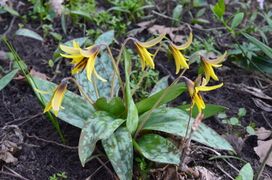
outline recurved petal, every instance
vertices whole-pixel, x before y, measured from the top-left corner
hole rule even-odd
[[[150,48],[150,47],[154,46],[160,42],[161,42],[161,41],[165,36],[165,34],[161,34],[161,35],[153,39],[146,42],[142,42],[138,41],[135,43],[137,43],[141,46],[146,48]]]
[[[205,73],[208,73],[214,80],[218,81],[219,80],[216,74],[215,73],[213,68],[212,65],[208,64],[206,64],[207,72]]]
[[[90,81],[92,81],[91,78],[92,73],[94,69],[95,61],[95,59],[90,57],[88,60],[86,67],[87,79]]]
[[[220,84],[212,86],[202,86],[194,87],[199,91],[209,91],[217,89],[223,86],[223,83]]]
[[[80,54],[64,54],[60,53],[61,56],[67,58],[73,58],[71,59],[75,58],[79,58],[84,57]]]
[[[207,61],[211,64],[216,65],[221,63],[225,60],[227,55],[227,51],[226,50],[224,54],[220,56],[215,59]]]
[[[76,48],[80,48],[80,47],[79,43],[74,40],[73,43],[73,47]]]
[[[93,55],[98,53],[99,49],[99,47],[97,46],[92,46],[87,49],[83,49],[85,50],[81,49],[80,52],[80,54],[85,57],[88,57],[93,56]]]
[[[103,78],[99,75],[95,69],[95,67],[93,71],[94,73],[94,74],[97,78],[103,82],[107,82],[107,80]]]
[[[63,100],[63,98],[67,89],[67,83],[66,81],[62,81],[60,85],[59,84],[55,91],[52,99],[52,110],[56,112],[58,112],[60,108],[61,104]]]
[[[60,44],[59,46],[61,50],[67,53],[72,55],[73,54],[79,54],[80,52],[80,48],[69,47],[69,46],[64,45]]]
[[[191,31],[188,39],[187,39],[186,43],[183,44],[179,46],[175,45],[176,48],[180,50],[183,50],[187,48],[191,45],[193,39],[193,35]]]

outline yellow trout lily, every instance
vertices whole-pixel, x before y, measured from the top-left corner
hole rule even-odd
[[[98,45],[94,45],[89,47],[85,49],[81,49],[78,43],[74,41],[73,42],[73,47],[66,46],[64,45],[60,45],[60,49],[66,53],[67,54],[61,54],[61,56],[67,58],[71,58],[72,60],[71,64],[75,65],[74,66],[71,72],[73,74],[79,73],[80,72],[85,69],[86,69],[87,76],[87,80],[92,81],[91,78],[92,74],[93,74],[100,80],[105,82],[107,80],[103,79],[100,75],[99,76],[95,69],[95,61],[100,50],[100,46]]]
[[[218,57],[218,58],[211,60],[207,59],[203,57],[201,57],[201,59],[202,63],[205,76],[206,81],[208,82],[210,79],[211,78],[216,81],[218,81],[219,80],[216,74],[215,73],[213,68],[217,68],[222,66],[221,62],[222,63],[225,60],[227,53],[226,51],[223,55]]]
[[[66,91],[67,89],[67,81],[62,81],[56,88],[53,92],[53,94],[50,100],[46,106],[44,110],[44,113],[50,111],[52,108],[52,110],[56,117],[57,116],[59,111],[61,107],[62,102]]]
[[[135,39],[134,42],[137,51],[139,55],[141,60],[142,70],[146,69],[145,68],[145,67],[149,67],[153,69],[155,68],[154,62],[153,60],[154,54],[148,52],[147,48],[148,48],[152,47],[161,42],[161,41],[165,36],[165,34],[163,34],[158,37],[149,41],[145,42],[141,42]]]
[[[194,82],[187,78],[184,78],[188,89],[189,94],[192,100],[192,105],[191,107],[192,109],[195,104],[197,106],[199,114],[200,113],[202,113],[202,110],[206,107],[203,99],[200,93],[202,91],[211,91],[219,88],[223,86],[223,83],[217,85],[211,86],[206,86],[207,82],[203,77],[203,82],[197,82],[200,80],[197,80]]]
[[[192,42],[193,38],[193,34],[191,32],[189,36],[189,37],[187,41],[187,42],[182,45],[178,46],[171,42],[169,46],[169,48],[173,55],[175,61],[176,69],[176,74],[178,74],[181,69],[189,69],[189,66],[186,61],[188,61],[187,57],[186,59],[185,57],[181,52],[181,50],[183,50],[189,47]]]

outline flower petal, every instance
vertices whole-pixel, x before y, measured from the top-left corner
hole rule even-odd
[[[193,35],[191,31],[189,37],[187,40],[187,42],[182,45],[178,46],[175,45],[176,48],[180,50],[183,50],[187,48],[191,45],[193,39]]]
[[[150,48],[150,47],[154,46],[160,42],[161,42],[161,40],[165,37],[165,33],[163,34],[162,34],[156,38],[153,39],[146,42],[142,42],[138,41],[136,42],[141,46],[146,48]]]
[[[195,88],[199,91],[209,91],[217,89],[223,86],[223,83],[220,84],[212,86],[199,86]]]
[[[60,107],[63,100],[63,98],[67,89],[67,83],[63,81],[57,88],[55,91],[55,92],[52,99],[52,110],[55,111],[55,115],[60,109]]]
[[[215,59],[207,61],[211,64],[216,65],[223,62],[226,58],[227,54],[227,52],[226,50],[224,54],[220,56]]]
[[[69,47],[69,46],[64,45],[60,44],[59,46],[61,50],[67,53],[72,55],[73,54],[79,54],[80,52],[80,48]]]

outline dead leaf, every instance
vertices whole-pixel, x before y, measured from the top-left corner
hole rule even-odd
[[[267,130],[263,127],[259,128],[255,131],[256,135],[258,138],[258,140],[264,140],[270,137],[272,133],[271,130]]]
[[[55,13],[59,16],[61,15],[64,8],[62,4],[64,0],[50,0],[50,4]]]
[[[272,100],[272,97],[269,96],[265,94],[264,93],[262,90],[254,87],[248,86],[244,84],[237,84],[229,83],[227,87],[229,87],[231,89],[235,89],[240,91],[249,93],[251,95],[259,98],[268,100]]]
[[[240,137],[238,137],[234,135],[225,135],[224,137],[232,146],[238,155],[239,154],[240,154],[244,145],[244,140]]]
[[[0,161],[4,161],[6,163],[15,163],[19,160],[15,157],[15,155],[18,151],[22,149],[23,137],[21,130],[15,125],[9,125],[11,126],[6,126],[1,129],[0,130]]]
[[[45,74],[35,70],[33,67],[30,71],[30,75],[37,77],[44,80],[48,80],[50,78]],[[24,76],[20,75],[19,75],[13,79],[18,80],[23,80],[26,78]]]
[[[263,110],[267,112],[272,112],[272,105],[268,104],[260,99],[254,98],[252,98],[256,106]]]
[[[212,172],[206,168],[201,166],[196,166],[193,168],[194,170],[199,172],[199,179],[204,180],[218,180],[218,178],[215,174],[215,173]]]
[[[264,162],[263,161],[269,150],[272,145],[272,138],[271,140],[265,141],[263,141],[259,140],[258,142],[258,146],[254,148],[254,150],[259,157],[260,158],[260,162]],[[267,161],[266,165],[270,166],[271,168],[272,166],[272,153],[270,153],[270,155]]]
[[[8,60],[8,56],[7,52],[3,51],[0,50],[0,60]]]

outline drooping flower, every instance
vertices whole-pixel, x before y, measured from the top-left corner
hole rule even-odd
[[[207,84],[206,78],[205,80],[204,77],[202,83],[198,77],[195,82],[194,82],[187,78],[184,78],[188,89],[189,94],[192,100],[192,104],[191,108],[193,108],[195,104],[197,106],[199,114],[200,113],[202,113],[202,110],[206,108],[205,103],[200,93],[202,91],[211,91],[219,88],[223,86],[223,83],[217,85],[211,86],[206,86]]]
[[[210,79],[211,78],[215,80],[216,81],[218,81],[219,80],[216,74],[215,73],[213,68],[217,68],[222,66],[221,62],[222,63],[225,60],[227,53],[226,51],[223,55],[218,57],[218,58],[211,60],[207,59],[203,57],[201,57],[201,61],[202,63],[205,76],[206,81],[208,82]]]
[[[70,58],[72,59],[71,64],[75,65],[74,66],[71,72],[73,74],[79,73],[80,72],[85,69],[86,69],[87,79],[92,82],[91,78],[92,74],[93,74],[100,80],[105,82],[107,80],[104,79],[96,72],[95,67],[95,63],[97,56],[100,51],[100,47],[99,45],[95,45],[88,47],[85,49],[81,49],[78,43],[74,41],[73,42],[73,47],[66,46],[64,45],[60,45],[60,49],[66,53],[68,54],[61,54],[61,56],[66,58]]]
[[[176,69],[176,74],[178,74],[181,69],[189,69],[189,66],[186,61],[188,61],[187,57],[186,59],[185,57],[181,52],[181,50],[183,50],[189,47],[192,42],[193,36],[193,35],[194,34],[190,33],[189,37],[186,43],[182,44],[183,45],[178,46],[171,42],[169,46],[169,48],[173,55],[175,61]]]
[[[53,95],[52,95],[50,100],[46,106],[44,110],[44,113],[50,111],[52,108],[52,110],[56,117],[57,116],[59,111],[61,107],[62,102],[66,91],[67,89],[67,81],[65,80],[63,80],[55,89],[53,92]]]
[[[154,54],[148,52],[147,48],[149,48],[156,45],[157,44],[165,37],[165,34],[162,34],[159,36],[158,37],[146,42],[141,42],[135,39],[134,42],[137,51],[139,55],[141,60],[142,70],[146,69],[145,68],[145,67],[149,67],[153,69],[155,68],[154,62],[153,60]]]

